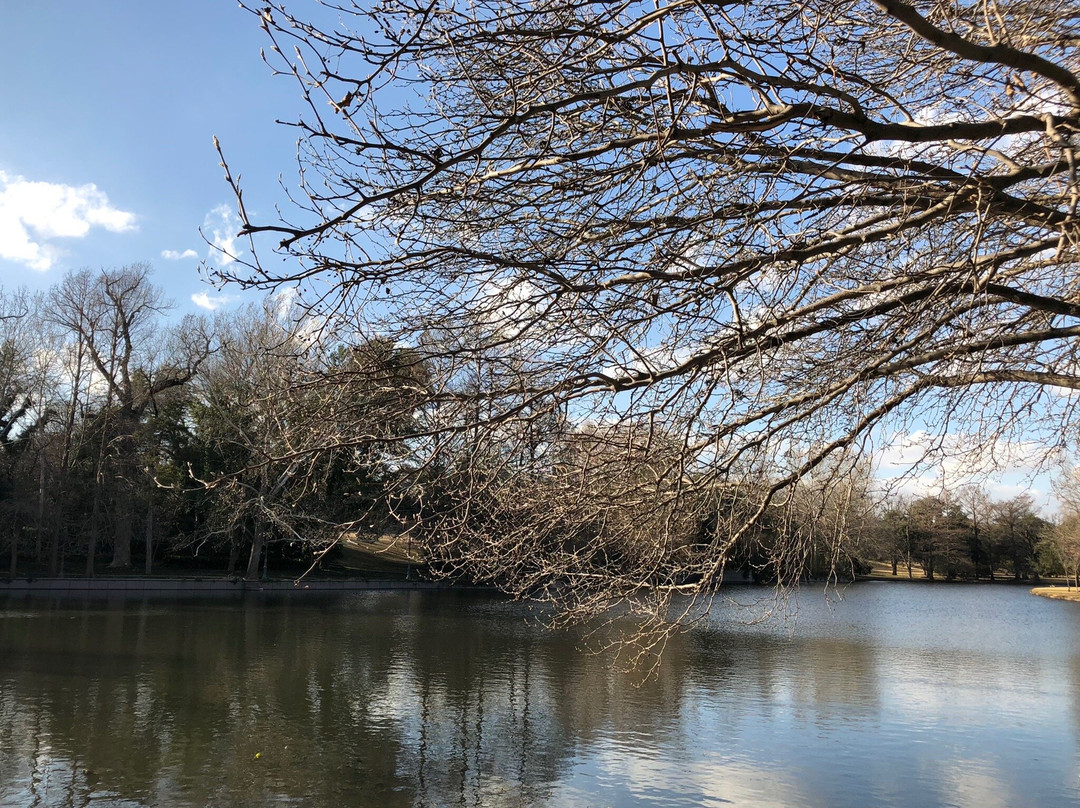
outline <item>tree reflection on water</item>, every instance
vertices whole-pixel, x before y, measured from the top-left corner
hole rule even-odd
[[[963,791],[957,778],[989,778],[1001,796],[1030,793],[1035,782],[1066,794],[1067,772],[1052,776],[1075,749],[1076,660],[1042,660],[959,649],[949,656],[892,646],[882,626],[823,631],[811,620],[805,632],[721,624],[673,637],[654,676],[643,680],[613,668],[606,657],[581,653],[572,635],[544,630],[518,605],[475,596],[382,593],[335,600],[297,599],[182,602],[142,601],[12,601],[0,613],[0,806],[93,804],[175,806],[235,805],[526,806],[577,804],[707,804],[722,800],[748,804],[856,805],[874,797],[896,805],[944,804]],[[1033,768],[1005,771],[1011,744],[1032,742],[1010,719],[1010,710],[1069,713],[1061,735],[1046,742],[1059,748]],[[963,701],[971,687],[998,692],[998,735],[980,726]],[[1001,686],[1023,658],[1034,691]],[[928,749],[911,740],[928,728],[941,736],[942,749]],[[949,704],[924,704],[939,692],[967,717],[968,725],[949,715]]]

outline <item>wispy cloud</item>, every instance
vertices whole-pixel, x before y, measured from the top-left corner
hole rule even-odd
[[[237,298],[231,295],[211,295],[204,291],[191,294],[190,300],[197,306],[209,311],[214,311],[223,306],[229,303],[234,302]]]
[[[272,298],[275,314],[280,319],[285,319],[289,317],[298,293],[298,289],[295,286],[291,287],[285,287],[276,293]]]
[[[199,254],[193,249],[187,249],[180,251],[166,249],[161,251],[161,258],[168,260],[197,259]]]
[[[211,244],[208,258],[221,267],[228,266],[244,254],[236,247],[236,235],[243,226],[239,218],[226,204],[221,204],[210,211],[205,217],[201,231]]]
[[[902,473],[916,466],[933,471],[950,485],[962,484],[974,477],[983,476],[1004,469],[1031,471],[1039,470],[1048,453],[1047,447],[1038,441],[1010,440],[1000,437],[989,440],[977,434],[951,433],[941,436],[922,430],[910,432],[898,432],[890,436],[876,458],[879,470],[886,474]]]
[[[38,271],[47,271],[55,265],[61,253],[52,240],[85,237],[93,227],[117,233],[136,230],[136,215],[111,205],[106,194],[92,183],[79,186],[33,181],[0,171],[0,257],[22,264]]]
[[[939,437],[923,430],[912,432],[898,432],[888,437],[886,444],[874,455],[875,466],[880,484],[892,493],[912,498],[952,491],[969,484],[982,485],[993,499],[1008,499],[1025,493],[1031,495],[1038,506],[1049,512],[1054,511],[1045,475],[1047,459],[1055,453],[1039,441],[1011,440],[1004,437],[989,439],[979,435],[950,433]]]

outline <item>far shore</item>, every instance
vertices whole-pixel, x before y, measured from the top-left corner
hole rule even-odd
[[[890,563],[876,561],[871,563],[871,571],[856,576],[857,581],[882,581],[932,584],[939,583],[970,584],[985,584],[1023,586],[1037,585],[1033,591],[1045,589],[1053,591],[1060,588],[1064,590],[1066,582],[1064,577],[1050,576],[1016,578],[1006,570],[999,570],[994,578],[980,577],[976,579],[968,578],[955,578],[950,580],[940,573],[933,578],[928,578],[920,567],[915,565],[910,573],[905,565],[899,565],[896,574],[892,572]]]
[[[158,593],[175,595],[216,593],[271,592],[319,593],[383,590],[492,590],[491,586],[471,585],[443,580],[429,580],[414,575],[411,580],[403,576],[388,577],[368,576],[332,577],[314,576],[307,578],[282,577],[248,580],[235,576],[222,576],[209,573],[183,575],[171,570],[172,574],[148,576],[128,574],[112,574],[92,578],[78,577],[54,577],[31,575],[12,578],[0,576],[0,594],[83,593]],[[908,579],[906,574],[894,576],[875,569],[871,574],[856,576],[855,582],[889,582],[923,584],[995,584],[1009,586],[1031,585],[1031,581],[1018,581],[1003,576],[994,582],[984,578],[977,581],[948,581],[944,578],[930,579],[918,575]],[[1050,598],[1080,602],[1080,588],[1067,588],[1062,579],[1042,578],[1043,585],[1030,589],[1032,594]],[[752,584],[754,582],[733,577],[724,586]]]
[[[1031,588],[1031,593],[1038,596],[1067,601],[1080,602],[1080,589],[1061,586],[1043,586]]]
[[[157,593],[178,595],[214,593],[267,592],[297,592],[324,593],[353,591],[474,589],[442,581],[387,579],[318,579],[302,580],[290,579],[248,580],[237,578],[203,577],[155,577],[117,576],[93,578],[52,578],[48,577],[0,578],[0,594],[46,593]]]

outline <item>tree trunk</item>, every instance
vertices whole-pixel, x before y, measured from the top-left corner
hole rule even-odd
[[[14,578],[17,570],[18,546],[18,532],[16,528],[12,526],[10,533],[10,554],[9,577]]]
[[[227,575],[231,577],[235,574],[236,567],[239,560],[240,550],[240,545],[235,536],[236,535],[230,537],[230,550],[227,571]]]
[[[911,548],[911,539],[910,534],[909,515],[905,517],[905,523],[904,527],[905,533],[906,555],[906,566],[909,580],[913,579],[912,557]]]
[[[45,454],[42,450],[39,456],[39,487],[37,517],[37,561],[41,561],[42,538],[45,531],[44,519],[45,501]]]
[[[113,556],[109,566],[113,568],[127,569],[131,567],[132,510],[132,505],[130,493],[126,479],[120,479],[118,488],[116,502],[116,524],[114,533]]]
[[[49,575],[55,578],[59,572],[59,557],[60,529],[59,522],[56,522],[51,532],[49,544]]]
[[[145,546],[146,557],[145,560],[145,575],[150,576],[152,572],[153,542],[153,506],[152,499],[148,499],[148,503],[146,519]]]
[[[95,577],[95,568],[99,526],[100,506],[100,485],[95,479],[89,539],[85,572],[86,577],[91,578]]]
[[[263,552],[263,537],[259,520],[256,520],[253,530],[252,546],[247,567],[245,574],[245,579],[250,580],[257,580],[259,575],[259,570],[262,552]]]

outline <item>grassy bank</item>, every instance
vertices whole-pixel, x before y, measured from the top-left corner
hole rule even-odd
[[[1033,582],[1046,585],[1036,588],[1056,589],[1055,583],[1064,587],[1065,581],[1063,577],[1044,576],[1040,578],[1031,578],[1017,579],[1007,570],[997,570],[993,580],[987,577],[982,577],[975,579],[961,577],[949,582],[940,571],[934,579],[928,579],[920,566],[913,565],[910,577],[906,565],[899,565],[896,576],[892,572],[891,564],[873,560],[870,572],[857,576],[858,580],[875,581],[873,580],[919,583],[989,583],[1007,585],[1023,585],[1030,586]]]
[[[361,538],[354,536],[344,539],[312,570],[310,558],[271,558],[269,565],[269,580],[294,580],[302,576],[307,580],[396,580],[407,581],[425,578],[425,568],[408,544],[391,536],[373,536]],[[180,555],[155,560],[151,574],[145,576],[142,560],[137,558],[131,568],[111,569],[103,558],[95,567],[94,580],[136,579],[195,580],[238,580],[243,576],[246,565],[246,555],[231,574],[227,573],[224,559],[210,559]],[[11,578],[26,579],[60,578],[73,580],[84,578],[85,560],[77,557],[63,560],[56,571],[51,572],[46,564],[29,562],[21,563],[12,577],[5,566],[0,571],[0,580]]]
[[[1036,587],[1031,590],[1032,594],[1053,599],[1065,600],[1076,602],[1080,602],[1080,590],[1075,588],[1071,589],[1061,586],[1045,586],[1041,587]]]

